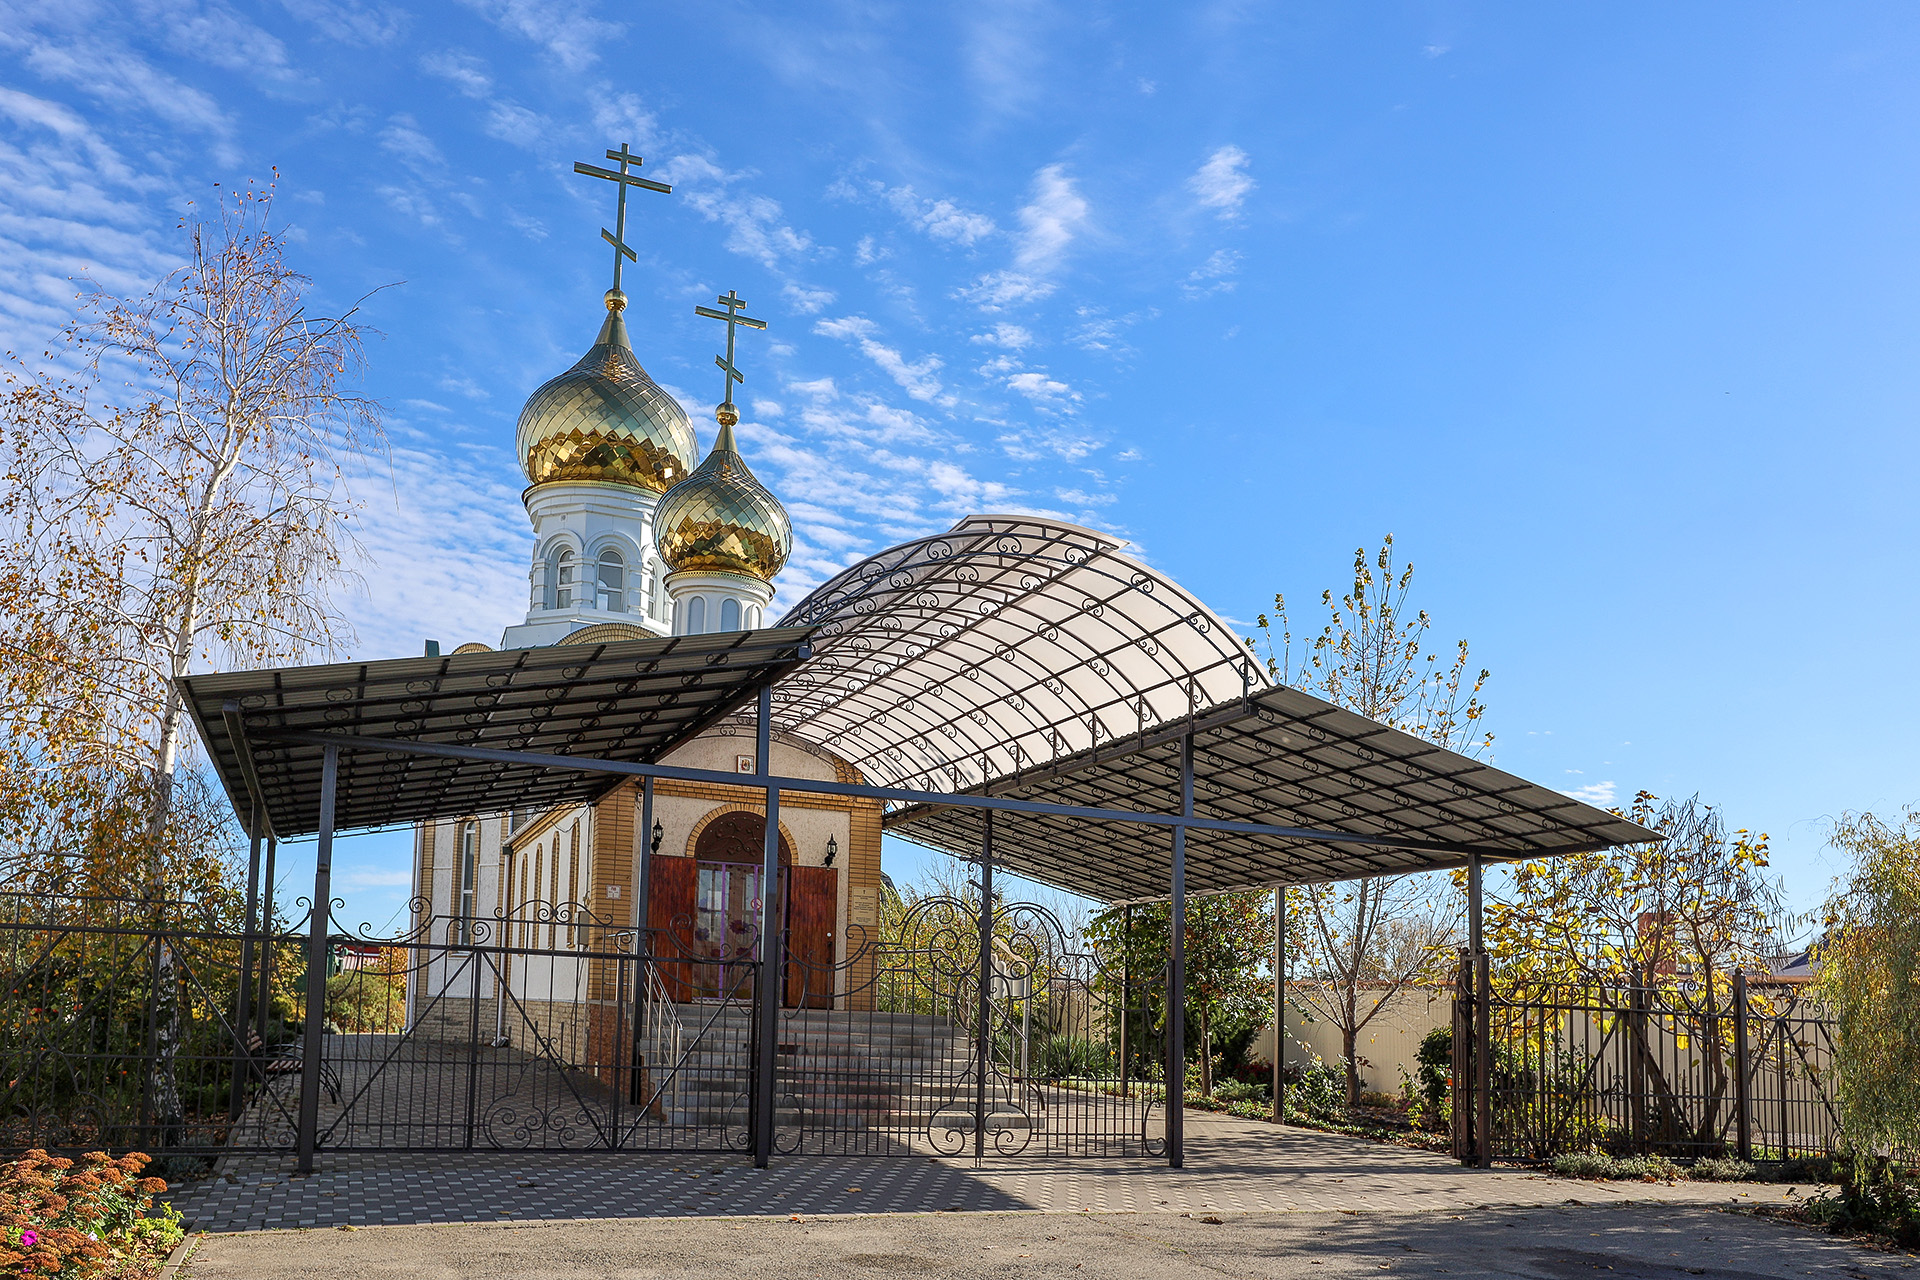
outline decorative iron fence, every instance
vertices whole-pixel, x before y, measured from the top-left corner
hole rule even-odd
[[[1687,1159],[1733,1155],[1758,1162],[1827,1155],[1838,1149],[1841,1128],[1833,1096],[1835,1025],[1798,985],[1734,979],[1728,991],[1672,985],[1589,986],[1565,984],[1506,985],[1487,982],[1486,967],[1463,959],[1455,1003],[1453,1078],[1455,1154],[1481,1164],[1494,1158],[1537,1161],[1586,1150]]]
[[[791,1154],[1165,1154],[1165,1113],[1157,1088],[1140,1079],[1161,986],[1109,974],[1041,907],[999,903],[983,927],[977,902],[928,899],[888,944],[863,938],[839,964],[785,959],[780,982],[763,982],[756,936],[716,960],[684,920],[659,931],[616,926],[575,903],[527,903],[511,915],[485,919],[433,917],[417,901],[411,930],[398,938],[332,937],[321,969],[299,928],[250,933],[193,906],[0,894],[0,1150],[110,1148],[207,1157],[240,1153],[499,1149],[749,1152],[761,1098],[772,1098],[771,1151]],[[308,982],[325,982],[326,1034],[303,1035]]]
[[[191,903],[0,893],[0,1149],[140,1149],[152,1152],[227,1149],[237,1120],[287,1032],[281,1017],[305,971],[286,959],[299,956],[300,941],[289,934],[246,934],[210,908]],[[243,1028],[239,1022],[242,974],[257,974],[269,997]]]

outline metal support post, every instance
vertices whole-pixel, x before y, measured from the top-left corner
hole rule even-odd
[[[235,1012],[232,1028],[234,1043],[233,1074],[230,1101],[230,1118],[237,1120],[243,1108],[249,1075],[249,1055],[246,1040],[250,1028],[253,978],[255,920],[260,865],[262,813],[257,803],[251,809],[248,875]]]
[[[1476,1162],[1482,1167],[1490,1167],[1492,1159],[1491,1130],[1491,1053],[1489,969],[1484,948],[1483,913],[1483,860],[1479,854],[1470,854],[1468,861],[1468,926],[1474,1006],[1473,1029],[1473,1125]]]
[[[1737,970],[1734,976],[1732,998],[1734,1003],[1733,1056],[1735,1072],[1735,1102],[1737,1127],[1736,1152],[1739,1159],[1750,1162],[1752,1158],[1752,1141],[1749,1052],[1749,1008],[1747,982],[1744,970]]]
[[[266,842],[266,855],[262,886],[261,923],[262,940],[258,997],[256,1004],[256,1030],[264,1043],[271,1004],[271,981],[273,966],[274,877],[278,838],[269,833]]]
[[[991,988],[993,972],[992,812],[987,810],[984,819],[981,864],[981,902],[978,926],[978,944],[979,956],[975,1058],[977,1062],[974,1125],[974,1153],[977,1161],[984,1156],[988,1101],[988,1077],[991,1067]]]
[[[1477,1164],[1482,1168],[1491,1168],[1493,1161],[1493,1114],[1491,1094],[1492,1052],[1489,957],[1483,952],[1474,956],[1475,1015],[1474,1088]]]
[[[754,1167],[767,1168],[774,1141],[778,1020],[783,972],[783,902],[779,886],[779,788],[766,785],[766,809],[761,890],[760,968],[755,993],[756,1030],[755,1099],[752,1142]],[[763,685],[759,691],[756,757],[756,773],[770,778],[771,685]]]
[[[1119,1049],[1121,1098],[1130,1098],[1130,1055],[1129,1028],[1131,1005],[1130,960],[1133,938],[1131,926],[1132,920],[1132,906],[1123,906],[1123,939],[1121,951],[1121,992],[1119,1026]]]
[[[1468,857],[1468,913],[1469,953],[1474,956],[1481,954],[1484,948],[1483,929],[1483,863],[1480,855],[1474,854]]]
[[[1170,940],[1167,1009],[1167,1150],[1170,1168],[1184,1167],[1185,994],[1184,935],[1186,916],[1186,826],[1174,827],[1172,856]],[[1190,733],[1181,739],[1182,816],[1193,817],[1194,804],[1193,739]]]
[[[323,1049],[323,1030],[326,1017],[326,971],[328,959],[331,889],[330,880],[339,750],[335,745],[324,749],[319,806],[315,879],[308,953],[300,1103],[297,1143],[297,1169],[304,1174],[313,1172],[317,1131]]]
[[[1285,1085],[1283,1077],[1286,967],[1285,962],[1285,944],[1287,892],[1283,886],[1276,886],[1273,891],[1275,924],[1273,1021],[1274,1029],[1274,1048],[1272,1066],[1272,1087],[1273,1118],[1276,1123],[1284,1123]]]
[[[645,1061],[642,1047],[647,1029],[648,974],[652,959],[652,939],[649,931],[652,846],[652,827],[654,820],[654,779],[645,778],[642,787],[639,851],[633,911],[634,921],[634,978],[628,1094],[629,1101],[636,1106],[645,1103],[643,1075],[651,1065]]]

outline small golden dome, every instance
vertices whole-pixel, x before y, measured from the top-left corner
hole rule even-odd
[[[605,300],[609,313],[593,347],[570,369],[537,388],[522,410],[516,432],[517,453],[532,484],[560,481],[595,480],[630,484],[659,494],[686,477],[698,452],[697,440],[683,408],[652,381],[632,351],[621,314],[626,304],[625,294],[610,290]]]
[[[600,644],[654,638],[653,634],[638,626],[627,623],[604,623],[588,625],[566,635],[557,644],[570,645]]]
[[[711,452],[691,476],[668,491],[660,500],[655,514],[656,546],[671,570],[747,574],[769,582],[784,567],[792,547],[791,523],[783,506],[753,475],[736,449],[733,428],[738,416],[732,403],[725,403],[715,413],[721,427]]]

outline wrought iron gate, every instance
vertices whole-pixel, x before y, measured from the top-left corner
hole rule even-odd
[[[1158,1077],[1161,975],[1128,974],[1078,942],[1053,914],[1035,905],[998,903],[983,923],[978,899],[925,898],[893,924],[886,943],[858,931],[840,963],[784,960],[780,981],[762,982],[757,937],[734,938],[729,959],[689,945],[691,930],[637,931],[594,916],[580,904],[533,904],[491,920],[426,916],[400,937],[334,937],[325,981],[331,1021],[312,1062],[293,1023],[304,1006],[308,945],[297,928],[249,933],[200,910],[9,895],[0,900],[0,1038],[0,1148],[123,1148],[180,1154],[283,1153],[299,1146],[301,1085],[311,1071],[320,1081],[312,1144],[322,1151],[496,1150],[749,1151],[760,1064],[772,1062],[772,1151],[783,1154],[1163,1155],[1166,1117]],[[237,994],[241,972],[260,997],[240,1023]],[[764,1055],[757,1031],[770,1011],[777,1043]]]

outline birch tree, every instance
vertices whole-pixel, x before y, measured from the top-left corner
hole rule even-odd
[[[1261,638],[1248,644],[1263,652],[1270,676],[1380,723],[1473,757],[1493,743],[1481,724],[1486,709],[1479,698],[1490,673],[1470,674],[1468,643],[1460,639],[1451,650],[1430,648],[1431,616],[1409,605],[1414,566],[1396,565],[1390,533],[1376,553],[1355,549],[1352,586],[1337,599],[1330,589],[1320,596],[1328,617],[1317,636],[1296,646],[1285,596],[1276,594],[1273,613],[1258,616]],[[1360,1036],[1401,990],[1436,973],[1456,935],[1457,908],[1448,884],[1431,876],[1369,877],[1334,885],[1304,886],[1287,894],[1296,968],[1289,989],[1309,1014],[1332,1023],[1341,1033],[1348,1106],[1359,1102]]]
[[[0,448],[8,474],[0,514],[9,535],[0,566],[0,641],[10,658],[0,679],[10,799],[53,794],[84,811],[114,793],[123,810],[130,787],[140,791],[141,833],[121,825],[125,844],[163,845],[178,796],[185,711],[174,680],[194,668],[259,666],[331,651],[348,634],[333,593],[351,578],[355,510],[344,481],[350,460],[384,448],[376,404],[353,389],[362,372],[365,336],[356,305],[332,317],[311,308],[312,282],[293,268],[272,222],[272,192],[250,188],[183,219],[184,264],[143,295],[123,299],[93,288],[82,294],[80,315],[35,369],[17,361],[6,377]],[[29,806],[11,809],[15,859],[34,855]]]

